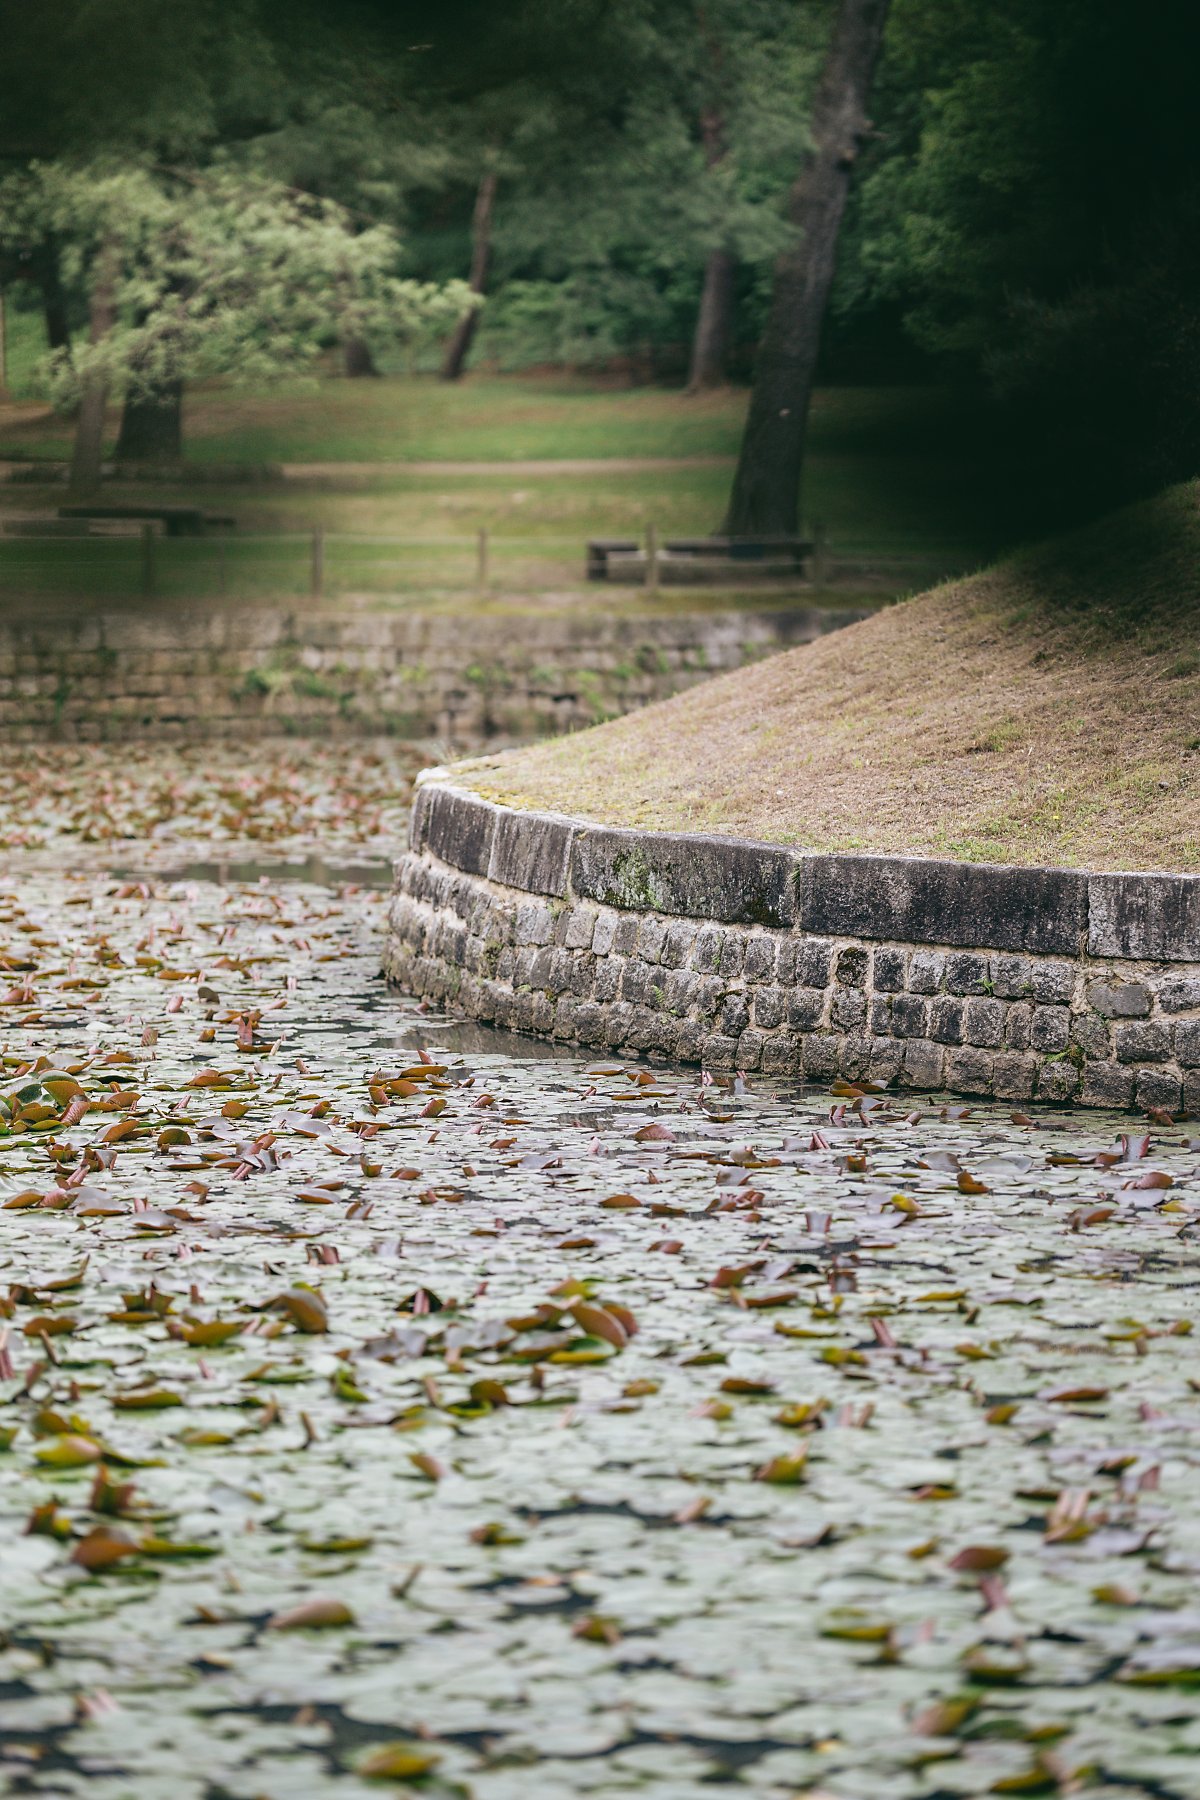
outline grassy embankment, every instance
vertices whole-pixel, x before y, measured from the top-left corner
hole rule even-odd
[[[584,540],[592,536],[642,537],[651,522],[663,536],[701,534],[715,528],[724,509],[745,406],[745,392],[729,390],[695,399],[666,389],[631,389],[570,376],[509,377],[474,375],[457,386],[421,376],[350,382],[327,376],[262,393],[216,386],[188,394],[185,411],[186,458],[198,470],[226,465],[319,464],[319,472],[288,481],[108,484],[106,501],[182,501],[236,516],[237,528],[224,551],[227,591],[241,598],[300,596],[309,585],[308,536],[317,524],[325,528],[327,593],[469,592],[475,580],[475,533],[489,530],[493,585],[506,593],[560,593],[581,588]],[[937,572],[973,566],[1015,537],[1014,523],[989,478],[986,447],[965,448],[962,424],[933,393],[897,390],[825,390],[815,402],[806,510],[842,556],[889,562],[894,586],[911,588]],[[125,595],[138,592],[140,548],[135,542],[0,540],[0,581],[7,593]],[[67,455],[65,422],[29,399],[0,407],[0,457],[32,462]],[[163,542],[156,558],[156,588],[167,599],[211,594],[219,589],[221,550],[209,540]],[[51,510],[62,502],[61,483],[24,481],[0,486],[0,508],[19,512]],[[623,465],[641,458],[683,459],[675,466],[648,470]],[[572,471],[571,459],[602,459],[604,470]],[[553,471],[518,466],[532,460],[564,464]],[[750,588],[746,599],[761,606],[764,592]],[[444,465],[490,463],[484,471]],[[589,595],[610,604],[607,589]]]
[[[549,807],[619,825],[708,830],[832,850],[866,850],[1085,867],[1200,870],[1200,519],[1197,486],[1189,485],[892,608],[859,625],[585,733],[464,766],[482,791],[517,805]]]

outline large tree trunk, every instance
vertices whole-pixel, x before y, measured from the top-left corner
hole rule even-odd
[[[710,252],[707,260],[700,305],[692,344],[687,391],[693,393],[720,386],[725,382],[732,327],[736,260],[732,252],[722,247]]]
[[[796,243],[777,258],[768,317],[759,350],[754,385],[724,530],[731,535],[793,534],[797,531],[806,427],[823,319],[836,264],[838,238],[855,157],[867,123],[865,111],[890,0],[841,0],[813,107],[810,150],[789,195],[789,217],[796,230]]]
[[[85,376],[80,393],[68,486],[69,498],[88,498],[98,490],[102,479],[103,440],[109,385],[107,375],[94,370]],[[116,254],[103,246],[96,258],[89,305],[89,340],[92,345],[101,344],[115,326]]]
[[[494,170],[487,170],[482,177],[477,191],[472,220],[472,256],[469,285],[473,292],[481,295],[485,292],[492,254],[492,223],[498,176]],[[457,380],[462,375],[478,323],[478,308],[473,308],[458,322],[447,350],[441,372],[442,380]]]
[[[341,345],[344,375],[348,378],[377,378],[379,374],[370,346],[362,336],[351,333],[343,337]]]
[[[721,245],[710,251],[706,263],[700,304],[693,336],[687,390],[693,393],[719,386],[725,381],[732,324],[736,259],[727,246]],[[702,113],[700,123],[707,170],[712,171],[724,160],[728,149],[724,113],[717,105],[710,105]],[[710,45],[710,56],[719,79],[722,63],[718,47]]]
[[[139,463],[163,468],[176,467],[182,462],[182,415],[183,379],[173,379],[152,392],[129,393],[125,399],[114,457],[118,463]]]

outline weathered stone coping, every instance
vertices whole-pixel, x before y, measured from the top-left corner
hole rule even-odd
[[[1103,873],[867,854],[828,854],[715,835],[621,829],[554,814],[501,807],[431,769],[420,777],[412,815],[410,848],[429,852],[450,867],[526,893],[729,924],[783,928],[813,935],[1056,956],[1200,964],[1200,876],[1163,873]]]
[[[396,983],[473,1018],[577,1044],[825,1081],[834,1076],[998,1098],[1200,1113],[1200,882],[1190,876],[1084,873],[869,855],[827,855],[720,837],[621,830],[494,804],[435,770],[417,792],[410,847],[397,863],[383,966]]]

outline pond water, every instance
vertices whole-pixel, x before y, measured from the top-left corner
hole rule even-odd
[[[617,1057],[586,1058],[429,1014],[379,980],[383,848],[397,841],[409,764],[401,753],[232,753],[42,753],[0,803],[0,1049],[0,1792],[123,1800],[406,1793],[496,1800],[646,1794],[664,1800],[731,1794],[906,1800],[1012,1793],[1173,1797],[1200,1793],[1199,1376],[1195,1357],[1200,1131],[1189,1125],[721,1079]]]

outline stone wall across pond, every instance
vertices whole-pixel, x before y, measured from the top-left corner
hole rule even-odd
[[[469,1017],[587,1047],[652,1053],[720,1068],[889,1082],[919,1090],[1124,1108],[1200,1111],[1200,876],[1084,873],[870,856],[820,855],[729,839],[601,828],[561,817],[498,807],[436,779],[418,789],[410,848],[398,862],[385,956],[386,974],[397,983]]]
[[[748,609],[642,612],[577,604],[521,610],[510,602],[461,611],[414,601],[385,610],[346,602],[326,606],[190,603],[8,609],[0,621],[0,730],[8,744],[36,741],[190,740],[220,737],[390,735],[472,748],[494,740],[526,740],[584,726],[625,712],[865,616],[863,609],[797,605]]]

